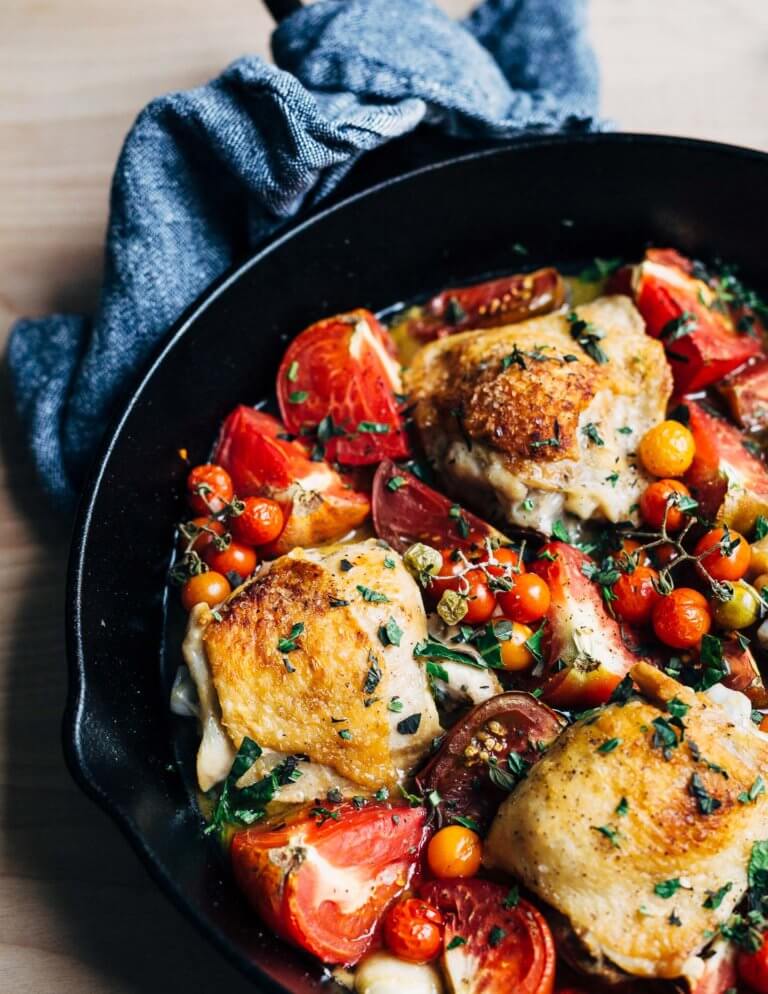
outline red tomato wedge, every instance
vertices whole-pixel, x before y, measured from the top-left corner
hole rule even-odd
[[[390,904],[405,890],[413,877],[425,837],[426,809],[371,803],[359,809],[345,803],[334,809],[333,816],[313,816],[306,811],[289,824],[276,829],[252,828],[234,834],[230,850],[235,880],[263,919],[276,933],[328,963],[356,964],[376,940],[378,924]]]
[[[755,338],[737,331],[729,315],[711,306],[715,299],[714,292],[706,283],[690,275],[691,263],[671,250],[650,250],[636,272],[635,285],[635,299],[650,334],[663,340],[678,392],[695,392],[719,380],[751,358],[761,354],[760,344]]]
[[[482,547],[483,539],[489,537],[508,545],[508,540],[504,535],[475,515],[461,508],[410,473],[388,461],[383,461],[378,468],[373,481],[372,506],[374,525],[377,536],[386,541],[397,551],[402,552],[417,541],[439,548],[459,548],[465,551],[475,551]]]
[[[555,268],[544,268],[527,274],[516,274],[464,287],[446,289],[432,298],[407,322],[409,334],[423,342],[468,329],[488,328],[519,322],[556,310],[565,301],[565,283]]]
[[[528,902],[521,898],[512,908],[505,904],[510,888],[490,881],[471,879],[425,882],[419,889],[419,895],[442,912],[445,918],[443,965],[451,990],[471,994],[552,994],[555,975],[555,949],[551,932],[543,916]]]
[[[759,360],[754,364],[740,371],[717,385],[717,388],[727,402],[731,416],[744,429],[765,429],[768,425],[768,358]]]
[[[286,525],[277,541],[270,546],[270,553],[277,554],[288,551],[295,546],[307,546],[339,538],[364,521],[370,510],[368,498],[347,485],[338,473],[325,462],[311,460],[307,450],[301,442],[284,438],[286,431],[277,419],[266,413],[241,405],[230,414],[222,426],[215,453],[216,462],[230,472],[237,497],[267,496],[279,501],[287,515]]]
[[[744,534],[750,534],[758,515],[768,515],[768,470],[762,460],[748,451],[744,444],[745,439],[740,430],[710,413],[697,403],[686,401],[690,419],[690,426],[696,445],[696,454],[691,466],[683,478],[707,519],[722,522]]]
[[[508,756],[514,752],[531,766],[542,754],[542,747],[548,746],[558,735],[565,723],[556,713],[527,693],[512,691],[494,697],[478,705],[450,729],[436,754],[416,778],[424,795],[436,789],[443,801],[440,809],[448,823],[456,816],[470,817],[483,830],[488,827],[498,807],[509,792],[493,784],[488,764],[477,758],[467,758],[464,751],[471,745],[482,746],[477,738],[478,732],[492,735],[495,741],[502,744],[501,750],[494,751],[495,761],[503,776],[509,772]]]
[[[318,430],[322,422],[326,428],[323,439],[327,459],[351,465],[375,464],[384,458],[402,458],[409,454],[409,446],[396,395],[401,389],[398,364],[391,353],[392,346],[388,334],[371,312],[360,309],[317,322],[300,333],[288,346],[278,372],[277,393],[281,414],[288,429],[295,433]]]
[[[585,575],[584,568],[593,561],[579,550],[563,542],[554,541],[547,544],[529,569],[547,581],[552,598],[544,632],[548,635],[548,646],[545,656],[545,675],[547,679],[543,689],[543,697],[551,705],[559,708],[580,710],[604,704],[621,680],[639,660],[626,643],[633,644],[630,629],[622,625],[608,613],[598,586]],[[555,664],[565,666],[558,672],[553,672]]]

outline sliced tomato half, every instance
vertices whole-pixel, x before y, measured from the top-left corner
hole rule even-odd
[[[638,661],[638,656],[629,648],[634,642],[633,633],[609,614],[597,585],[586,576],[584,570],[593,560],[566,542],[553,541],[546,545],[529,569],[547,581],[551,597],[550,607],[546,617],[547,646],[543,698],[554,707],[578,710],[597,706],[606,702],[617,685]]]
[[[742,370],[717,385],[719,391],[727,402],[731,416],[743,428],[752,430],[768,428],[768,357]]]
[[[486,537],[508,544],[508,540],[502,533],[472,513],[460,507],[407,471],[388,460],[381,463],[374,477],[372,497],[373,520],[377,536],[386,541],[399,552],[403,552],[414,543],[419,542],[439,548],[459,548],[467,552],[478,550]]]
[[[339,538],[364,521],[370,510],[369,498],[351,488],[326,462],[310,460],[308,449],[298,440],[291,440],[282,424],[269,414],[241,405],[229,415],[222,426],[215,453],[215,461],[230,473],[237,497],[266,495],[280,502],[287,514],[285,529],[270,550],[275,555],[297,546],[309,546]]]
[[[401,391],[399,367],[391,352],[392,344],[386,331],[370,311],[359,309],[317,322],[300,333],[289,345],[278,372],[277,393],[282,419],[293,433],[322,430],[326,459],[352,465],[374,465],[383,458],[402,458],[409,454],[409,445],[396,395]]]
[[[483,830],[487,827],[507,792],[492,780],[490,766],[477,755],[486,747],[478,737],[479,732],[485,741],[491,736],[494,744],[492,755],[502,777],[508,777],[511,771],[508,760],[512,752],[531,766],[542,754],[542,748],[548,746],[559,734],[565,723],[563,719],[528,693],[513,691],[496,696],[476,706],[448,732],[438,751],[416,779],[425,795],[436,789],[442,799],[441,812],[448,822],[457,816],[469,817]]]
[[[510,888],[485,880],[460,880],[428,881],[419,888],[419,895],[443,913],[445,921],[443,965],[451,990],[472,994],[552,994],[555,976],[555,949],[551,932],[541,913],[525,899],[509,900]]]
[[[655,249],[650,251],[635,273],[635,299],[650,334],[661,339],[664,343],[678,393],[695,392],[721,379],[751,358],[763,353],[755,337],[737,331],[729,314],[714,307],[715,295],[707,283],[692,276],[690,262],[672,250]]]
[[[234,834],[230,850],[235,880],[266,923],[279,935],[328,963],[356,964],[375,941],[380,920],[391,903],[407,888],[414,874],[425,837],[426,809],[371,802],[360,809],[348,803],[314,816],[308,810],[279,829],[250,828]]]
[[[764,462],[745,447],[745,437],[739,429],[710,413],[696,402],[686,400],[690,421],[690,426],[696,445],[696,455],[683,479],[697,500],[704,515],[711,520],[722,522],[744,534],[750,534],[758,515],[768,515],[768,471]]]

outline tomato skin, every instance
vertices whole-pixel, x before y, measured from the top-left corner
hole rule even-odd
[[[718,528],[708,532],[700,539],[695,548],[694,552],[695,556],[701,556],[709,549],[713,550],[708,554],[703,556],[700,562],[714,579],[724,581],[733,581],[741,579],[746,573],[750,565],[752,554],[751,547],[745,538],[735,531]],[[719,546],[724,537],[729,546],[735,542],[735,547],[726,555]]]
[[[399,380],[396,364],[389,353],[391,346],[389,335],[370,311],[360,309],[319,321],[302,331],[288,346],[278,372],[277,395],[283,421],[292,433],[315,428],[329,415],[340,432],[325,440],[325,453],[328,460],[353,465],[376,464],[384,458],[404,458],[409,454],[410,448],[395,394],[394,380]],[[383,431],[360,431],[360,425],[380,425]]]
[[[219,512],[232,500],[234,493],[232,480],[228,472],[221,466],[214,464],[203,464],[194,467],[189,473],[186,481],[189,505],[200,515]]]
[[[766,428],[768,413],[768,358],[761,358],[753,365],[735,374],[717,385],[717,389],[726,398],[731,416],[741,428],[752,430]]]
[[[623,573],[611,588],[616,598],[611,604],[615,614],[631,624],[644,625],[650,621],[652,611],[660,596],[654,586],[654,581],[659,579],[657,571],[647,566],[638,566],[632,573]]]
[[[644,522],[651,527],[657,529],[661,529],[670,494],[676,492],[686,496],[690,496],[690,492],[685,484],[677,480],[663,479],[650,484],[640,497],[640,514]],[[682,528],[685,521],[685,514],[672,503],[667,513],[666,522],[667,531],[673,533],[678,531]]]
[[[191,520],[190,524],[200,529],[204,528],[208,531],[204,531],[197,535],[191,546],[191,550],[196,552],[202,555],[209,546],[213,540],[212,532],[219,536],[225,534],[225,527],[220,521],[206,517],[200,516]],[[182,535],[182,545],[188,544]]]
[[[281,533],[285,523],[284,515],[280,505],[275,501],[265,497],[248,497],[244,499],[245,509],[241,514],[231,519],[230,526],[233,536],[242,543],[257,546],[273,542]]]
[[[525,644],[534,634],[533,629],[520,623],[511,620],[512,630],[511,637],[502,641],[500,647],[501,659],[504,669],[511,672],[518,672],[530,669],[535,663],[535,658]]]
[[[740,979],[745,983],[757,994],[768,994],[768,937],[764,936],[761,948],[756,952],[752,954],[740,951],[737,958],[737,968]]]
[[[387,946],[393,954],[407,961],[417,963],[427,963],[436,958],[442,946],[443,916],[438,910],[420,898],[406,898],[391,907],[384,920],[384,938]]]
[[[620,551],[615,554],[615,558],[620,568],[624,568],[629,561],[635,566],[647,566],[651,565],[651,561],[647,551],[641,548],[641,544],[638,540],[624,538],[622,541]]]
[[[426,809],[371,802],[359,809],[345,803],[333,809],[339,818],[322,821],[305,809],[276,830],[258,826],[234,833],[230,848],[234,878],[268,926],[284,938],[328,963],[354,964],[360,960],[376,941],[378,928],[386,910],[408,886],[418,864],[420,851],[425,841]],[[297,846],[316,851],[321,861],[343,871],[352,869],[360,884],[360,892],[351,896],[364,903],[348,908],[349,894],[343,897],[330,889],[334,875],[317,871],[312,859],[298,860],[291,857]]]
[[[485,574],[480,569],[474,569],[465,574],[459,588],[462,593],[466,592],[467,600],[467,612],[462,622],[471,625],[482,624],[491,619],[496,606],[496,597],[489,587]]]
[[[655,634],[664,644],[677,649],[691,648],[699,644],[703,636],[709,632],[712,622],[710,610],[707,600],[701,593],[690,588],[676,588],[669,594],[661,598],[653,610],[652,621]]]
[[[255,569],[258,561],[257,555],[251,547],[232,541],[226,549],[218,550],[210,545],[205,554],[205,560],[211,569],[225,576],[231,573],[237,573],[243,580],[251,575]]]
[[[181,598],[183,607],[189,612],[197,603],[206,603],[209,607],[213,607],[225,599],[231,593],[231,587],[226,577],[217,572],[210,570],[190,577],[181,588]]]
[[[460,825],[449,825],[437,831],[428,844],[427,855],[428,866],[433,875],[441,879],[471,877],[475,875],[480,868],[482,859],[482,846],[479,836],[472,830]]]
[[[521,574],[526,572],[525,563],[521,560],[518,552],[514,549],[510,547],[501,547],[494,550],[490,555],[486,552],[480,558],[479,562],[484,563],[490,563],[492,562],[502,568],[497,575],[501,575],[505,571],[514,575]]]
[[[534,573],[529,573],[515,578],[514,585],[510,591],[503,591],[498,594],[498,603],[505,614],[514,621],[525,624],[537,621],[544,617],[549,609],[551,598],[549,589],[545,581]]]
[[[648,472],[659,478],[682,476],[692,463],[695,453],[695,444],[693,436],[689,429],[679,422],[672,420],[666,420],[648,430],[641,439],[638,450],[641,461]]]

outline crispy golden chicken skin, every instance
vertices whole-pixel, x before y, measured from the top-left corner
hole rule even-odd
[[[328,546],[317,550],[297,549],[268,565],[260,574],[239,589],[205,626],[202,640],[220,708],[223,727],[237,747],[246,735],[266,749],[283,754],[306,754],[311,762],[328,768],[345,780],[369,789],[395,784],[427,749],[440,728],[424,670],[413,657],[413,645],[426,636],[426,620],[418,588],[397,554],[370,540],[354,544]],[[395,697],[399,700],[398,711],[388,706]]]
[[[643,662],[631,671],[642,692],[656,703],[638,699],[605,708],[595,720],[581,720],[566,730],[499,810],[486,844],[487,864],[509,871],[570,921],[571,926],[595,961],[606,959],[631,975],[646,977],[694,979],[703,972],[705,961],[695,956],[746,891],[748,862],[753,842],[768,838],[768,795],[749,791],[768,767],[768,737],[754,729],[747,712],[740,720],[704,694],[696,694]],[[685,731],[669,722],[678,714]]]
[[[459,493],[474,488],[479,499],[514,523],[547,530],[564,509],[583,518],[599,517],[614,521],[626,518],[648,480],[634,457],[641,434],[663,419],[673,383],[662,345],[645,334],[643,319],[628,297],[605,297],[576,309],[582,327],[562,312],[499,328],[458,334],[430,343],[418,352],[407,375],[407,387],[415,405],[415,420],[426,450],[448,484]]]

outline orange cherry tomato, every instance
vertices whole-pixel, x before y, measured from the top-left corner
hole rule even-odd
[[[513,672],[531,669],[536,659],[525,644],[534,634],[532,629],[526,625],[511,621],[512,628],[511,637],[500,642],[501,661],[504,669]]]
[[[618,565],[622,568],[631,559],[632,564],[636,566],[647,566],[651,565],[650,557],[644,549],[641,551],[641,543],[633,539],[625,538],[621,544],[621,549],[616,553],[614,557]]]
[[[219,521],[206,517],[201,516],[191,520],[189,524],[198,529],[206,529],[198,534],[191,546],[192,550],[202,555],[211,543],[214,535],[220,536],[225,533],[225,526]],[[188,542],[182,537],[183,546]]]
[[[434,876],[442,879],[470,877],[475,876],[481,866],[482,856],[482,844],[478,835],[472,830],[460,825],[450,825],[439,830],[430,840],[427,851],[427,860],[430,871]]]
[[[232,541],[226,549],[218,550],[211,545],[205,553],[205,560],[212,570],[224,575],[235,573],[243,579],[251,575],[256,567],[258,560],[256,553],[251,547]]]
[[[521,559],[518,552],[509,547],[500,547],[492,552],[493,562],[502,568],[502,572],[505,570],[516,574],[525,572],[525,565]],[[490,558],[487,553],[479,560],[484,563],[490,562]]]
[[[657,477],[678,477],[687,471],[694,459],[696,448],[692,433],[685,425],[673,420],[666,420],[648,430],[641,439],[638,450],[641,461],[648,472]]]
[[[190,577],[181,588],[181,598],[183,607],[189,612],[196,604],[206,603],[210,608],[224,600],[231,593],[231,587],[226,577],[217,572],[207,571]]]
[[[658,572],[649,566],[637,566],[632,573],[623,573],[611,588],[616,598],[611,604],[616,615],[630,624],[647,624],[650,620],[653,609],[660,597],[654,586],[654,581],[658,579]]]
[[[503,591],[498,594],[498,602],[505,614],[513,620],[524,624],[540,620],[548,611],[551,599],[548,585],[543,579],[532,573],[522,575],[514,579],[514,585],[510,591]]]
[[[231,501],[234,495],[232,480],[228,472],[220,466],[213,464],[202,464],[194,467],[189,473],[186,481],[189,504],[197,513],[203,515],[212,512],[219,512]]]
[[[667,595],[661,597],[653,609],[652,621],[655,634],[664,644],[677,649],[691,648],[699,643],[704,635],[710,631],[712,620],[710,610],[707,600],[700,592],[689,588],[677,588]]]
[[[262,545],[275,541],[282,532],[285,521],[281,506],[275,501],[265,497],[252,496],[244,499],[245,508],[241,515],[231,518],[230,527],[233,535],[239,542],[254,546]]]
[[[752,552],[749,543],[740,533],[726,528],[717,528],[708,532],[700,539],[695,548],[695,556],[701,556],[709,550],[709,554],[703,556],[701,564],[714,579],[722,581],[733,581],[741,579],[746,573],[750,565]]]
[[[665,512],[670,495],[674,492],[690,497],[690,492],[684,484],[677,480],[663,479],[649,485],[640,497],[640,514],[645,523],[653,528],[660,529],[664,520]],[[672,532],[678,531],[684,526],[685,514],[672,504],[669,509],[667,516],[667,531]]]
[[[754,953],[739,952],[737,959],[737,968],[740,979],[756,994],[768,994],[768,938],[764,936],[761,948]]]
[[[443,917],[440,911],[422,899],[411,897],[398,902],[387,913],[384,923],[384,938],[387,946],[393,954],[406,961],[417,963],[426,963],[436,958],[442,947],[443,925]]]
[[[762,718],[758,727],[761,732],[768,732],[768,714],[765,714],[763,718]]]
[[[483,624],[491,618],[496,607],[496,597],[490,589],[485,574],[479,569],[472,569],[462,578],[465,582],[460,584],[458,589],[467,596],[467,612],[463,620],[466,624],[475,625]]]

